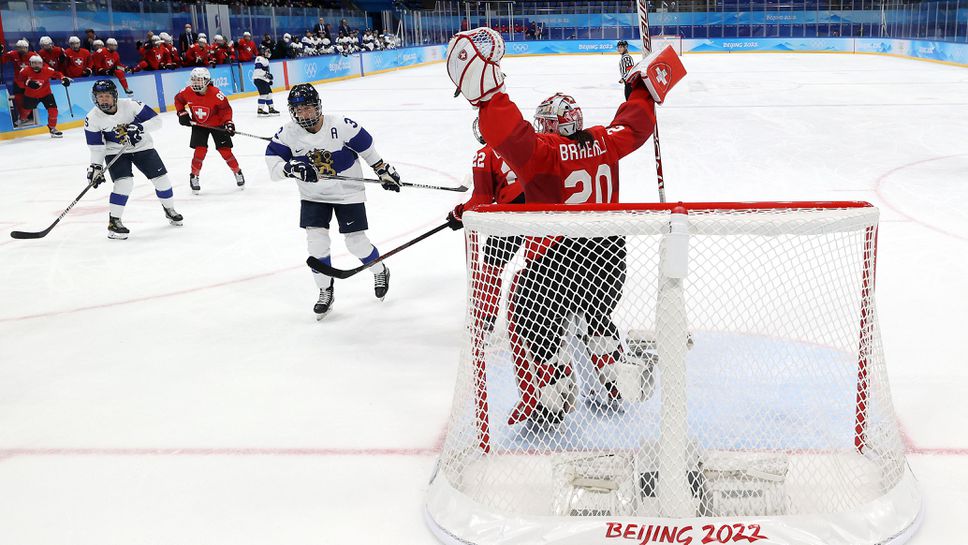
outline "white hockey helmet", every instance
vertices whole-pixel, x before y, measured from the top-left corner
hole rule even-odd
[[[105,43],[109,50],[116,50],[118,46],[118,42],[113,38],[108,38]],[[110,49],[113,47],[115,49]]]
[[[246,30],[243,34],[243,38],[251,38],[251,33],[247,31]]]
[[[285,33],[283,36],[283,40],[286,41],[291,41],[292,36],[288,33]]]
[[[198,35],[198,39],[203,39],[203,38],[207,40],[207,34],[205,33],[199,33]]]
[[[192,69],[189,80],[189,85],[195,92],[200,94],[205,93],[208,87],[211,83],[211,76],[209,70],[203,67],[197,67]]]
[[[30,67],[34,69],[35,71],[39,71],[43,65],[43,60],[40,56],[35,54],[29,58],[29,63]]]
[[[79,48],[81,44],[80,38],[76,36],[72,36],[68,39],[68,43],[71,48]]]
[[[163,40],[160,36],[156,35],[151,37],[150,41],[152,45],[154,45],[161,44]]]
[[[95,49],[96,50],[101,48],[105,45],[103,41],[99,39],[93,41],[92,44]]]
[[[214,43],[219,44],[223,43],[225,40],[223,36],[219,34],[216,34],[213,39]]]
[[[51,48],[53,45],[53,40],[48,36],[44,36],[40,38],[39,43],[40,46],[46,49]]]
[[[169,43],[169,44],[173,42],[171,35],[165,32],[161,32],[159,35],[164,42]]]
[[[22,51],[23,52],[27,52],[29,49],[29,42],[25,39],[21,39],[16,42],[15,47],[17,49]]]
[[[208,43],[207,38],[203,37],[199,37],[197,41],[198,44],[207,45]]]
[[[541,102],[536,110],[534,118],[534,125],[537,132],[544,133],[558,134],[564,136],[570,136],[583,129],[583,118],[581,110],[573,97],[559,92]]]

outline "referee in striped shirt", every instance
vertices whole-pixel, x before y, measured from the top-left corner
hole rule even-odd
[[[628,99],[632,89],[632,86],[625,82],[625,77],[629,70],[633,67],[635,63],[628,51],[628,42],[625,40],[621,40],[617,42],[617,49],[621,56],[619,64],[620,74],[621,78],[619,82],[624,84],[626,101]]]

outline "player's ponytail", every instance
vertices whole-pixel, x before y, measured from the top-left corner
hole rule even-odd
[[[589,131],[581,129],[566,137],[577,142],[579,146],[587,148],[591,147],[594,143],[595,139],[593,135]]]

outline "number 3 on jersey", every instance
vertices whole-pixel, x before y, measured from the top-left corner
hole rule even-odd
[[[564,181],[565,188],[576,190],[566,199],[565,204],[604,203],[612,202],[614,187],[610,167],[606,164],[599,164],[593,181],[591,174],[586,170],[575,170]]]

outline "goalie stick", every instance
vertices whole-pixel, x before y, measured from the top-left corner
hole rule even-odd
[[[450,187],[404,182],[400,182],[400,186],[437,190],[461,192],[465,192],[469,189],[466,185],[462,185],[455,187]],[[322,178],[330,179],[352,181],[357,181],[367,183],[383,183],[383,181],[378,179],[355,177],[351,176],[331,175],[321,175]]]
[[[647,0],[637,0],[637,4],[639,19],[640,34],[642,43],[642,50],[643,58],[647,57],[652,51],[652,44],[648,16]],[[659,199],[662,203],[666,202],[665,190],[660,145],[658,123],[657,114],[653,134],[654,149]]]
[[[68,206],[49,227],[42,231],[37,232],[15,231],[10,232],[10,236],[15,239],[36,239],[45,237],[93,186],[93,182],[89,182],[82,192]],[[112,166],[130,146],[130,142],[126,142],[111,161],[107,165],[104,170],[109,171]]]
[[[448,222],[445,222],[382,255],[378,258],[371,262],[352,269],[346,270],[337,269],[320,261],[315,257],[309,257],[306,262],[309,267],[315,271],[338,279],[345,279],[350,277],[377,264],[403,250],[427,238],[448,227]]]

